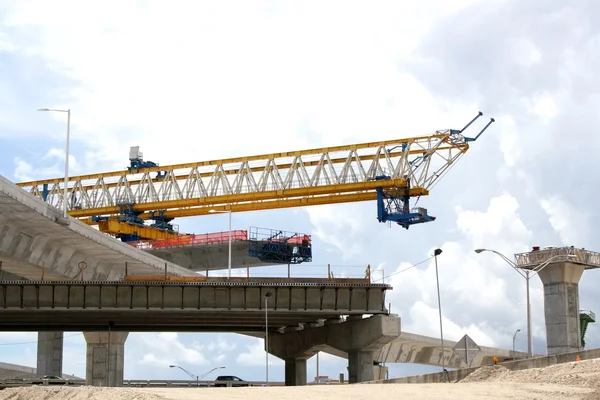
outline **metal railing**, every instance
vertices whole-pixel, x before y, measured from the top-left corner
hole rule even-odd
[[[236,382],[230,381],[207,381],[185,380],[123,380],[123,387],[136,387],[140,388],[157,387],[188,388],[228,387],[249,386],[284,386],[285,382],[275,382],[253,381]],[[47,385],[58,386],[64,385],[73,386],[86,386],[86,381],[82,379],[33,379],[11,378],[0,379],[0,388],[37,385],[49,386]]]
[[[564,256],[576,256],[569,259],[570,263],[582,264],[592,268],[600,268],[600,253],[591,251],[584,249],[579,249],[572,247],[552,247],[539,250],[535,250],[527,252],[515,254],[516,266],[523,268],[530,268],[543,263],[553,257]]]
[[[227,243],[229,240],[229,231],[221,232],[192,235],[185,235],[173,238],[166,238],[162,239],[127,242],[127,244],[142,250],[150,249],[196,245],[203,245]],[[235,230],[231,232],[231,241],[248,241],[248,230]]]

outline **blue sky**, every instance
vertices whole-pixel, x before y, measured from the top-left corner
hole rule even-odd
[[[424,259],[438,246],[445,250],[440,260],[445,335],[457,341],[465,332],[482,345],[510,348],[514,331],[521,328],[516,348],[525,349],[525,286],[523,280],[497,257],[473,254],[473,248],[490,247],[509,255],[537,245],[571,245],[600,250],[594,227],[598,223],[596,157],[599,145],[593,128],[598,122],[598,29],[592,19],[599,5],[587,0],[570,7],[559,1],[471,0],[445,2],[441,0],[363,3],[355,1],[302,2],[268,1],[196,2],[104,2],[93,7],[83,2],[59,0],[53,2],[0,0],[0,174],[14,181],[63,176],[65,115],[35,112],[40,107],[72,108],[71,173],[90,173],[125,168],[130,145],[140,145],[146,159],[166,164],[421,135],[445,128],[460,128],[480,110],[497,121],[422,202],[438,220],[406,230],[377,223],[375,202],[236,214],[233,221],[234,230],[258,226],[312,233],[314,240],[314,262],[296,267],[297,274],[322,274],[328,262],[342,273],[359,275],[368,263],[390,275]],[[173,363],[201,374],[223,363],[229,372],[248,380],[265,378],[262,341],[238,335],[150,333],[130,335],[126,345],[126,379],[185,378],[167,367]],[[438,334],[434,265],[426,264],[388,278],[395,288],[389,295],[393,311],[401,314],[404,331],[434,336]],[[35,334],[0,333],[1,361],[35,365]],[[65,338],[64,374],[84,375],[85,343],[81,334]],[[227,230],[226,214],[177,220],[182,231],[200,233]],[[535,349],[543,353],[545,341],[542,286],[535,278],[532,290]],[[594,295],[596,271],[587,271],[580,285],[581,308],[600,311],[600,303]],[[345,361],[323,355],[320,373],[335,376],[345,370]],[[430,369],[412,365],[393,365],[390,376],[418,373]],[[600,346],[600,331],[593,324],[588,331],[588,347]],[[283,380],[283,364],[273,359],[271,379]],[[285,268],[270,267],[268,274],[285,273]],[[309,380],[314,374],[314,359],[309,362]]]

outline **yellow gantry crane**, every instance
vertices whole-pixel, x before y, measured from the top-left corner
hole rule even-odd
[[[469,148],[469,142],[475,141],[494,121],[493,117],[474,138],[464,137],[464,130],[484,114],[480,112],[462,130],[451,129],[436,131],[433,135],[322,148],[163,166],[144,160],[138,146],[130,149],[130,167],[125,170],[69,177],[67,204],[69,215],[91,225],[98,225],[101,231],[115,235],[125,241],[175,237],[181,235],[172,223],[174,218],[203,215],[216,211],[238,212],[363,201],[377,200],[379,222],[393,221],[408,229],[410,225],[435,220],[424,208],[410,209],[409,198],[427,195],[433,186]],[[56,207],[64,205],[64,177],[18,183],[19,186]]]

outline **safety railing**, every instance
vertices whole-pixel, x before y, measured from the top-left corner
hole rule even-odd
[[[325,282],[338,283],[375,284],[389,283],[381,279],[381,270],[372,270],[370,265],[341,265],[329,264],[307,265],[303,264],[297,265],[291,264],[287,264],[287,272],[279,271],[275,273],[265,269],[261,268],[257,270],[252,267],[248,266],[244,268],[234,268],[231,272],[231,280],[240,282],[247,281],[263,280],[267,282],[283,281],[287,280],[307,283],[316,282],[321,283]],[[226,269],[218,270],[208,270],[199,271],[210,280],[224,278],[228,276],[230,272]],[[278,265],[286,266],[283,263]]]
[[[600,268],[600,253],[591,251],[584,249],[580,249],[572,247],[549,247],[542,249],[536,248],[532,251],[514,254],[517,266],[523,268],[530,268],[545,262],[551,258],[559,260],[561,256],[570,256],[569,262],[583,264],[589,267],[596,268]]]
[[[128,242],[127,243],[132,246],[142,250],[159,248],[174,247],[197,245],[204,245],[226,243],[228,242],[230,233],[229,231],[222,232],[192,235],[184,235],[173,238]],[[231,232],[231,241],[248,241],[248,230],[235,230]]]

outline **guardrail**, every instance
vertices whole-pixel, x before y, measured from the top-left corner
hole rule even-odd
[[[252,386],[284,386],[285,382],[274,382],[254,381],[235,382],[231,381],[206,381],[184,380],[123,380],[123,387],[137,387],[141,388],[156,387],[187,388],[229,387]],[[82,379],[30,379],[6,378],[0,380],[0,388],[17,387],[22,386],[41,385],[46,386],[50,385],[55,386],[86,386],[86,381]]]
[[[228,387],[251,386],[255,387],[264,386],[285,386],[284,382],[246,381],[242,382],[222,381],[206,381],[184,380],[123,380],[123,387],[150,388],[158,388],[162,387],[175,388],[199,388],[222,387]],[[0,389],[12,387],[18,387],[36,385],[44,385],[61,386],[65,385],[72,386],[86,386],[86,381],[82,379],[30,379],[6,378],[0,380]],[[329,381],[325,382],[308,382],[307,385],[333,385],[348,384],[347,380],[343,382],[335,381]]]

